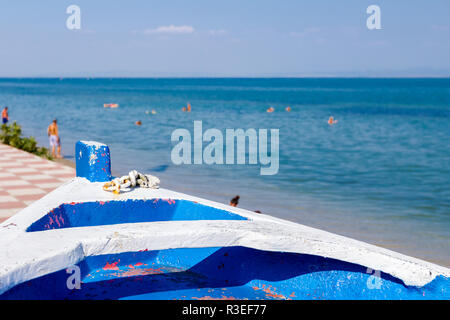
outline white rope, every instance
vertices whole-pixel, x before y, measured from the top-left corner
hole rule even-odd
[[[126,191],[130,189],[138,186],[144,188],[152,188],[156,189],[160,187],[159,186],[160,180],[156,177],[151,175],[139,173],[138,171],[132,169],[129,174],[113,180],[104,184],[103,186],[103,190],[112,192],[116,194],[119,194],[121,190]]]

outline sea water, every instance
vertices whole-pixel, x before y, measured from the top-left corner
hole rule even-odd
[[[450,79],[216,79],[0,79],[0,106],[9,106],[10,119],[22,125],[24,134],[34,136],[42,146],[48,146],[47,127],[53,118],[57,118],[65,157],[74,161],[74,145],[77,140],[94,140],[108,144],[111,150],[113,174],[120,175],[134,169],[159,176],[164,187],[226,203],[236,195],[241,195],[239,207],[261,212],[365,241],[450,267]],[[194,120],[201,120],[204,128],[228,129],[279,129],[279,170],[275,176],[260,175],[260,167],[256,165],[175,165],[171,160],[171,151],[175,144],[171,140],[172,131],[181,128],[193,131]],[[103,108],[104,103],[119,103],[118,109]],[[193,106],[190,114],[181,110],[189,102]],[[339,121],[331,126],[326,122],[331,115]],[[266,113],[267,107],[274,107],[276,112]],[[134,125],[137,120],[142,120],[142,126]],[[291,106],[291,112],[284,111],[287,106]]]

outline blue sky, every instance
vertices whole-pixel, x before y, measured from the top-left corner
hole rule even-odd
[[[250,76],[450,76],[450,0],[415,1],[411,0],[370,1],[360,0],[276,0],[133,0],[129,1],[78,0],[14,1],[0,0],[0,76]],[[366,26],[366,9],[371,3],[381,7],[381,30],[368,30]],[[81,30],[68,30],[66,8],[73,3],[81,8]]]

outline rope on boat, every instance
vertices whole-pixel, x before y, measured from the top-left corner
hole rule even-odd
[[[120,190],[137,187],[138,186],[144,188],[151,188],[155,189],[159,188],[160,181],[157,177],[150,175],[141,173],[135,170],[131,170],[129,174],[113,180],[104,184],[103,186],[103,190],[112,192],[116,194],[120,194]]]

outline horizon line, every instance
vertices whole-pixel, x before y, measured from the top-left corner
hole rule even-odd
[[[370,75],[362,76],[314,76],[277,76],[272,76],[0,76],[0,79],[61,79],[59,80],[68,79],[450,79],[450,75],[446,76],[431,75],[425,76],[368,76]]]

